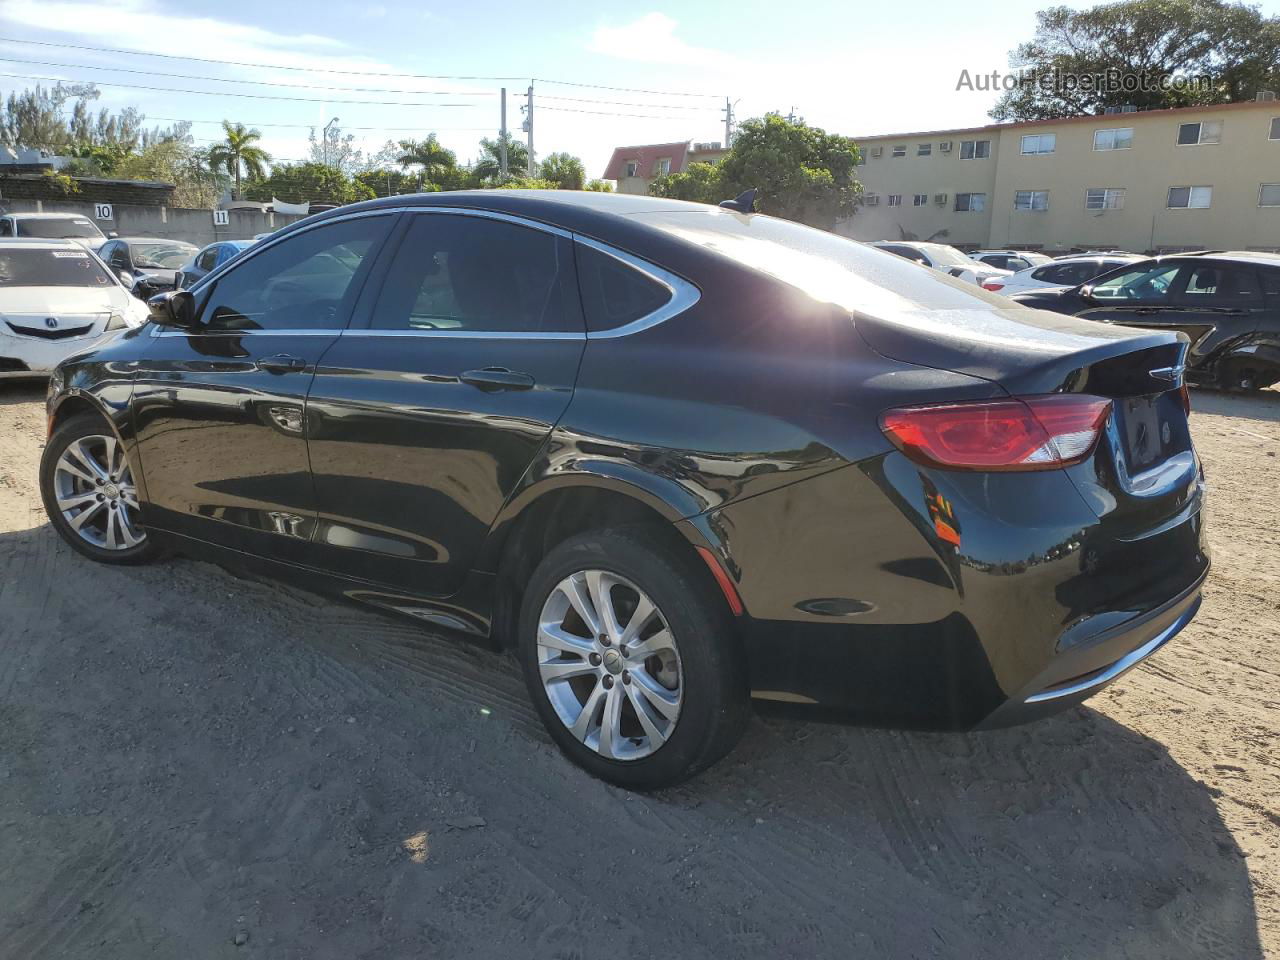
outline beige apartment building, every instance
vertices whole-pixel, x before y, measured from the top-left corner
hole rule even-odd
[[[1077,249],[1122,249],[1141,253],[1213,248],[1280,251],[1280,103],[1272,99],[1210,107],[1133,112],[859,138],[864,201],[857,214],[838,229],[860,240],[934,239],[964,248],[1006,248],[1066,251]]]

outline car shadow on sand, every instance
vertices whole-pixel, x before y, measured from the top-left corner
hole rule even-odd
[[[1196,389],[1191,394],[1193,416],[1197,412],[1256,421],[1280,422],[1280,388],[1272,388],[1248,394],[1233,393],[1206,389]]]

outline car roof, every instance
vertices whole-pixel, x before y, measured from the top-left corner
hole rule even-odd
[[[1161,260],[1184,259],[1217,260],[1228,262],[1243,262],[1255,265],[1274,266],[1280,266],[1280,254],[1258,251],[1225,251],[1210,250],[1206,251],[1170,254],[1155,258]]]
[[[1133,254],[1109,253],[1083,253],[1055,258],[1050,262],[1054,264],[1068,264],[1081,261],[1093,261],[1107,259],[1121,261],[1135,261],[1149,259],[1139,255]],[[1042,264],[1038,266],[1047,266],[1051,264]]]
[[[72,249],[84,252],[85,247],[71,239],[59,238],[34,238],[6,237],[0,239],[0,246],[18,248],[53,249]]]
[[[17,219],[68,219],[93,220],[88,214],[57,212],[10,212],[2,215]]]

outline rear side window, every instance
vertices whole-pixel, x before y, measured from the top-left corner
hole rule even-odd
[[[211,330],[271,330],[334,329],[344,327],[356,291],[354,281],[361,267],[386,232],[390,216],[360,217],[323,225],[298,234],[228,268],[217,281],[202,310],[202,320]]]
[[[1210,305],[1221,303],[1254,301],[1259,299],[1259,288],[1253,270],[1244,267],[1224,266],[1213,264],[1204,264],[1193,267],[1181,297],[1185,303]]]
[[[598,332],[617,329],[651,314],[665,305],[673,296],[668,287],[620,260],[579,242],[576,246],[579,281],[588,330]]]
[[[377,329],[503,333],[582,332],[583,322],[573,284],[573,254],[570,240],[538,229],[489,218],[451,214],[415,214],[401,242],[383,285],[370,325]]]

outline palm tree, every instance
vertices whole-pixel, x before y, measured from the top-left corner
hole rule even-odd
[[[225,120],[221,123],[226,137],[223,141],[215,144],[209,149],[209,162],[212,167],[225,169],[234,179],[234,195],[238,200],[241,195],[242,168],[250,179],[261,179],[265,174],[265,167],[273,160],[269,154],[255,144],[262,138],[259,130],[246,128],[242,123],[233,124]]]
[[[528,165],[528,155],[526,146],[518,141],[513,140],[509,132],[496,139],[483,138],[480,142],[481,157],[475,164],[471,172],[482,181],[497,181],[501,174],[501,140],[505,137],[507,148],[508,174],[523,175]]]
[[[557,183],[560,189],[571,190],[583,190],[586,181],[584,165],[580,159],[567,153],[550,153],[539,163],[539,177]]]
[[[443,147],[439,142],[435,133],[431,133],[422,141],[404,140],[399,142],[401,153],[397,160],[403,170],[411,166],[421,166],[423,176],[428,182],[437,183],[456,167],[456,156],[454,152]]]

